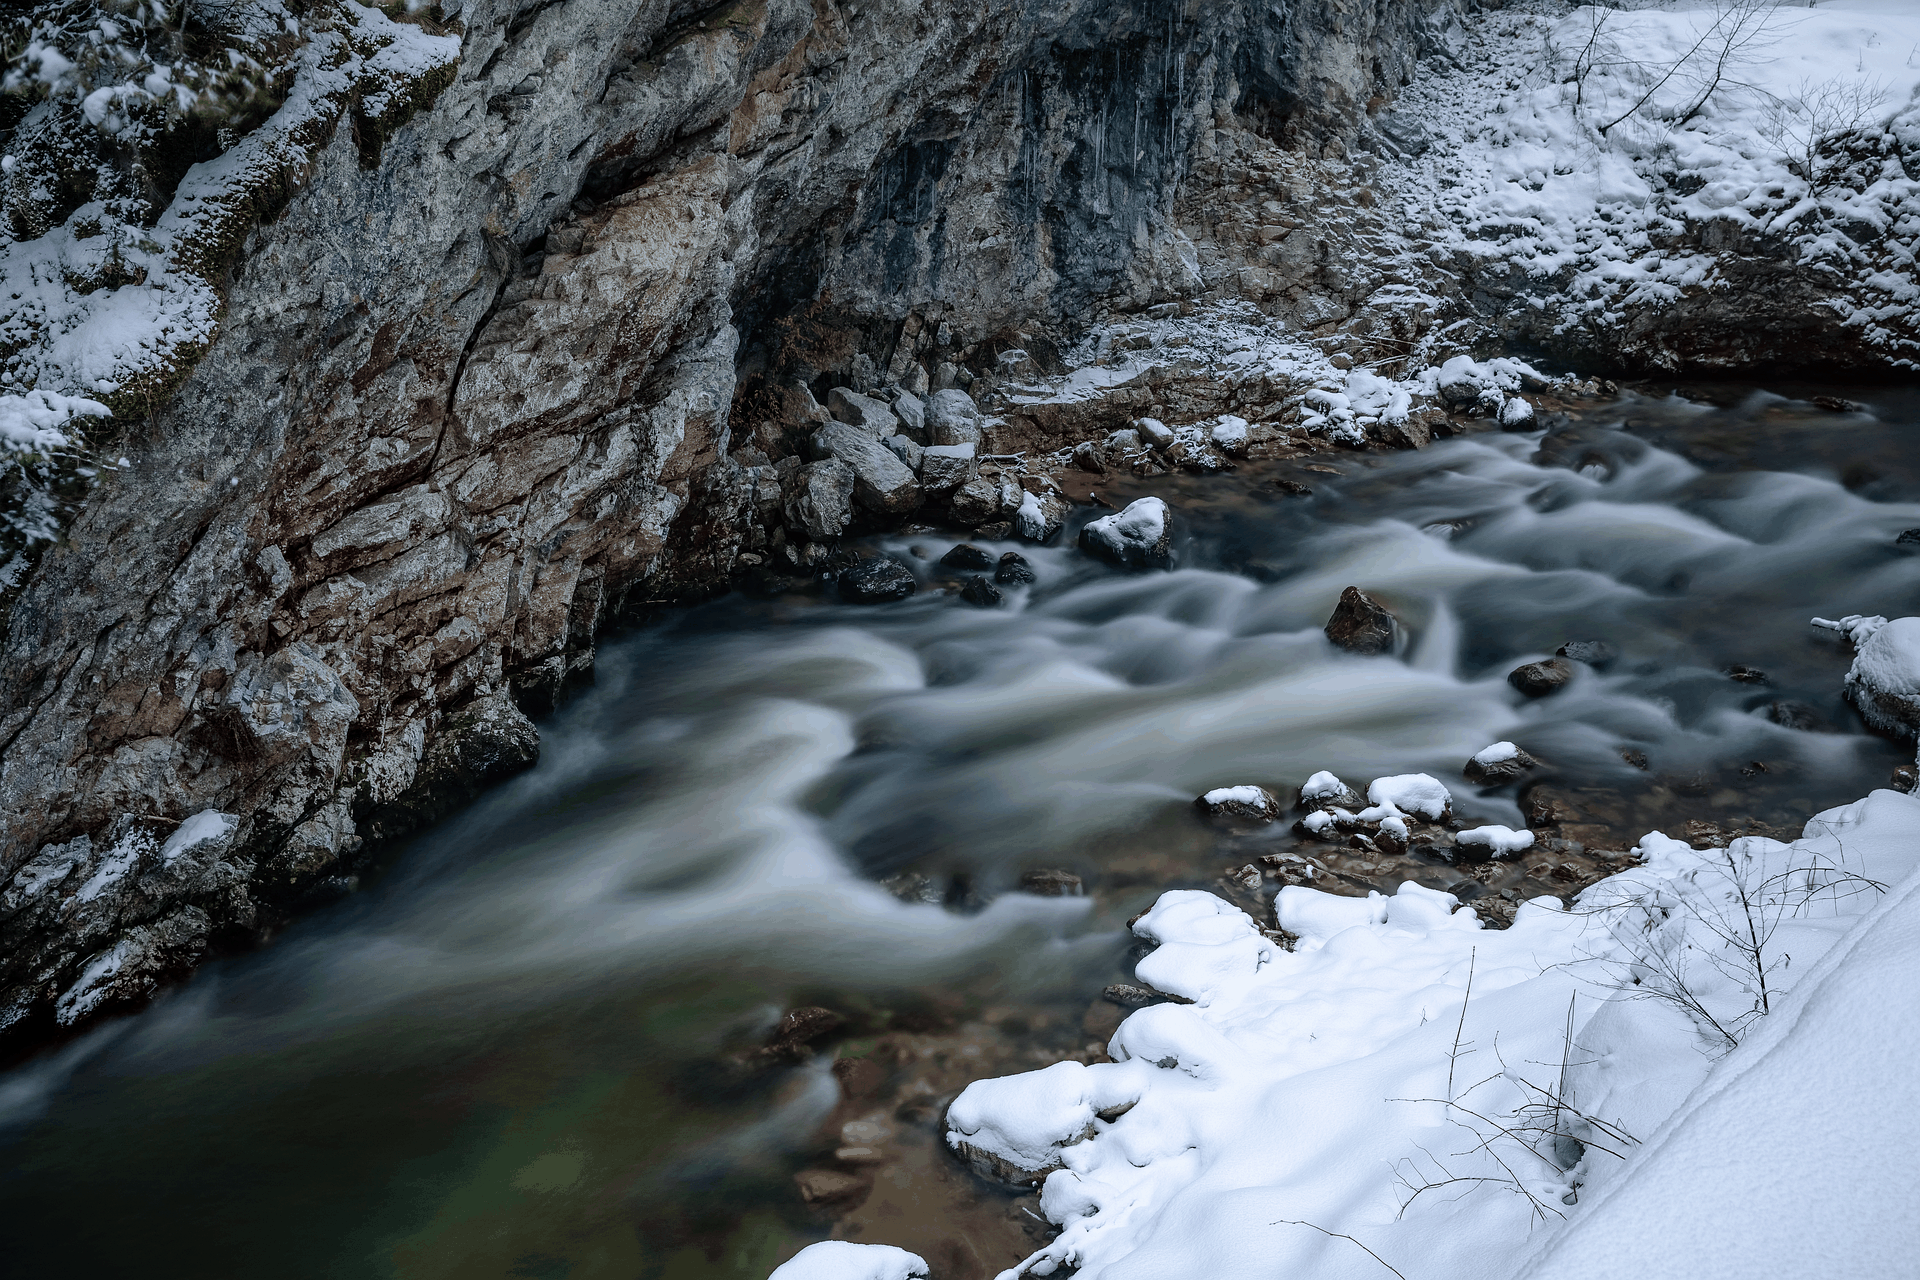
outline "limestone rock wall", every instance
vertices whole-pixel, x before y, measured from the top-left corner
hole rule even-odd
[[[629,599],[675,597],[724,581],[739,550],[780,507],[773,470],[728,456],[742,344],[824,294],[883,333],[920,313],[975,335],[1025,323],[1065,325],[1099,299],[1137,307],[1193,289],[1199,266],[1171,216],[1181,183],[1218,118],[1246,118],[1295,148],[1339,150],[1371,99],[1406,78],[1430,14],[1410,1],[883,0],[844,7],[825,0],[472,0],[443,7],[464,42],[457,81],[369,157],[340,127],[285,210],[251,235],[227,284],[221,333],[177,394],[125,431],[126,466],[101,478],[61,544],[43,557],[5,618],[0,701],[0,1029],[72,1024],[142,998],[226,938],[241,939],[316,895],[345,889],[365,842],[409,829],[533,757],[536,739],[526,718],[591,666],[594,635]]]

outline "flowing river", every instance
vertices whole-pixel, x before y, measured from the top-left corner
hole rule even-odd
[[[993,1274],[1046,1238],[1032,1201],[984,1186],[939,1150],[939,1108],[968,1079],[1097,1055],[1120,1012],[1097,994],[1132,975],[1124,921],[1168,887],[1212,886],[1250,847],[1193,815],[1196,792],[1248,781],[1286,792],[1322,768],[1353,782],[1421,770],[1448,783],[1465,818],[1524,826],[1515,787],[1481,791],[1460,779],[1469,754],[1507,738],[1546,761],[1542,776],[1585,797],[1588,843],[1619,851],[1650,826],[1785,829],[1885,782],[1911,753],[1867,731],[1839,694],[1848,653],[1808,617],[1920,611],[1920,546],[1896,541],[1920,522],[1920,392],[1867,392],[1871,414],[1710,388],[1726,408],[1648,393],[1580,411],[1544,435],[1474,434],[1406,455],[1326,454],[1209,477],[1086,480],[1114,503],[1157,492],[1179,517],[1179,571],[1125,576],[1060,546],[1024,549],[1039,580],[993,611],[936,591],[947,535],[901,535],[883,544],[921,574],[922,593],[899,605],[859,609],[816,595],[719,599],[602,646],[597,684],[545,723],[542,762],[446,825],[394,851],[363,891],[298,921],[265,949],[214,963],[145,1012],[43,1053],[0,1078],[0,1206],[11,1272],[25,1276],[762,1278],[775,1263],[828,1232],[921,1251],[945,1280]],[[1332,649],[1320,629],[1345,585],[1370,591],[1405,622],[1402,652],[1366,659]],[[1619,656],[1538,702],[1510,689],[1505,673],[1569,640],[1605,640]],[[755,1054],[783,1010],[814,1004],[844,1019],[808,1059]],[[1328,856],[1350,893],[1409,877],[1471,894],[1455,867]],[[1079,875],[1084,897],[1019,891],[1034,870]],[[1524,893],[1555,891],[1524,858],[1504,874]]]

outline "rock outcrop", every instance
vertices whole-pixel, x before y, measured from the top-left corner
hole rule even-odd
[[[779,0],[708,9],[653,0],[545,4],[468,0],[436,11],[460,58],[419,92],[316,124],[298,173],[238,224],[217,327],[186,375],[112,420],[110,449],[126,463],[92,481],[59,540],[11,575],[0,666],[0,898],[9,904],[0,959],[0,1028],[82,1018],[106,968],[128,993],[348,880],[369,838],[418,825],[532,756],[531,714],[592,673],[594,636],[629,608],[721,585],[743,551],[791,547],[793,564],[815,565],[821,544],[932,491],[954,517],[1059,527],[1047,500],[980,473],[975,373],[1047,358],[1046,343],[989,337],[1169,300],[1195,287],[1190,248],[1171,215],[1182,181],[1224,122],[1309,150],[1340,149],[1373,97],[1406,78],[1431,15],[1408,0],[1300,9],[1245,1],[1170,9],[1129,0],[840,7]],[[135,814],[151,844],[203,810],[234,816],[212,871],[155,886],[136,912],[84,896]],[[921,479],[879,441],[849,464],[829,437],[812,461],[798,456],[833,413],[927,437]],[[784,411],[734,422],[751,386]],[[807,386],[754,382],[778,365]],[[907,394],[868,404],[883,382]]]

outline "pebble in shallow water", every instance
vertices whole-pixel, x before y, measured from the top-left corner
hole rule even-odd
[[[1558,657],[1540,662],[1524,664],[1510,672],[1507,678],[1510,685],[1527,697],[1532,698],[1544,697],[1556,692],[1570,681],[1574,673],[1572,665],[1564,659]]]

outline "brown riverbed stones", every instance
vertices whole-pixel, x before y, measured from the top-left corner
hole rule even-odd
[[[1396,623],[1393,615],[1377,602],[1354,586],[1348,586],[1343,592],[1337,605],[1325,627],[1325,633],[1330,641],[1339,648],[1361,655],[1376,655],[1391,650],[1394,640]]]

